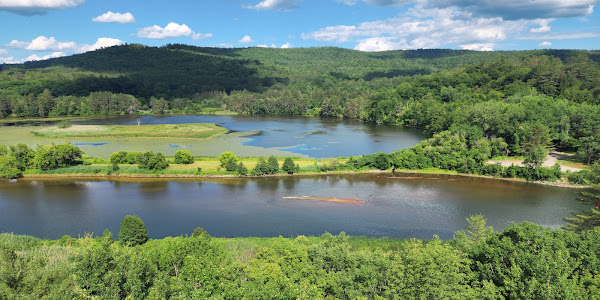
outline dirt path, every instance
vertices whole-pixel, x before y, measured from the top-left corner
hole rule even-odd
[[[542,165],[542,166],[547,167],[551,167],[556,164],[558,160],[564,157],[569,155],[567,154],[551,151],[548,156]],[[488,161],[488,164],[495,164],[499,163],[503,166],[508,167],[513,164],[519,166],[523,166],[523,160],[514,159],[516,160],[492,160]],[[582,169],[573,167],[561,165],[561,171],[565,172],[568,171],[574,172]]]

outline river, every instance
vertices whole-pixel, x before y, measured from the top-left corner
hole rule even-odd
[[[211,235],[220,237],[320,235],[326,231],[336,234],[343,231],[351,235],[384,236],[402,238],[412,237],[430,239],[435,234],[445,239],[452,238],[454,232],[463,229],[469,215],[483,213],[495,230],[502,230],[512,222],[530,221],[541,225],[557,228],[564,224],[563,218],[588,208],[574,199],[581,191],[535,184],[453,176],[422,176],[405,174],[390,178],[392,174],[362,174],[358,175],[338,175],[182,180],[165,180],[151,179],[107,180],[62,179],[42,180],[21,179],[16,181],[0,180],[0,232],[11,232],[55,239],[67,234],[74,237],[83,236],[86,232],[98,235],[105,229],[110,229],[116,236],[121,219],[128,214],[135,214],[143,218],[151,238],[189,234],[197,227],[205,228]],[[364,203],[337,203],[312,200],[284,199],[284,197],[309,196],[357,199]]]

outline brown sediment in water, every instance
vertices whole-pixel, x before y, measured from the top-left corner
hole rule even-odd
[[[363,201],[355,199],[341,199],[330,197],[326,197],[306,196],[290,196],[281,198],[285,199],[308,200],[324,201],[328,202],[347,203],[364,203]]]

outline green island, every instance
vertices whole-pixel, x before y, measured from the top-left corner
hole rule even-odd
[[[292,176],[304,174],[387,172],[415,172],[476,176],[584,187],[580,200],[593,208],[570,217],[563,229],[550,229],[525,221],[495,233],[482,215],[468,215],[465,229],[449,240],[428,240],[361,237],[325,233],[321,236],[216,238],[200,228],[181,236],[149,239],[143,221],[135,216],[125,216],[118,234],[87,235],[50,240],[9,233],[0,233],[0,299],[124,299],[598,299],[600,286],[600,52],[596,50],[479,51],[436,49],[386,51],[370,53],[333,47],[282,49],[252,47],[228,49],[171,44],[157,48],[130,43],[75,55],[11,65],[0,65],[0,123],[55,122],[53,126],[0,131],[23,135],[0,147],[0,177],[19,180],[40,177],[161,177],[170,178]],[[317,160],[313,158],[236,155],[232,149],[222,148],[219,156],[200,156],[182,148],[169,157],[149,147],[156,137],[162,140],[220,138],[228,129],[212,124],[116,125],[73,125],[65,120],[103,116],[143,116],[150,115],[236,114],[249,116],[272,115],[314,116],[424,129],[428,138],[407,149]],[[103,157],[92,157],[70,142],[97,138],[133,139],[148,147],[142,151],[119,149]],[[293,198],[327,202],[329,197],[297,196]],[[317,129],[310,134],[321,135],[327,131]]]
[[[35,136],[53,138],[97,138],[101,137],[118,138],[174,138],[207,139],[227,132],[227,129],[214,124],[202,123],[195,123],[193,124],[169,124],[147,125],[73,125],[63,128],[59,126],[53,126],[30,132]]]

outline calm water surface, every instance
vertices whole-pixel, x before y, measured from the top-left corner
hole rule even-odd
[[[141,118],[142,124],[213,123],[222,126],[234,132],[253,132],[243,144],[245,146],[253,146],[265,148],[278,148],[283,151],[301,154],[315,158],[322,158],[369,154],[379,151],[390,152],[411,147],[426,139],[426,135],[420,129],[364,123],[353,120],[342,120],[334,118],[276,116],[145,116]],[[82,122],[72,122],[79,124],[98,124],[131,125],[137,124],[136,117],[123,116],[115,118],[95,119]]]
[[[107,228],[116,234],[121,220],[125,214],[136,214],[144,220],[151,237],[158,238],[191,233],[195,227],[203,227],[213,236],[227,237],[242,236],[270,236],[319,235],[325,232],[337,233],[341,231],[354,235],[430,238],[436,233],[443,238],[451,238],[454,232],[464,228],[465,218],[472,214],[483,213],[493,227],[499,231],[514,222],[530,221],[555,228],[563,224],[563,218],[588,208],[574,200],[580,191],[576,190],[523,183],[445,176],[430,176],[391,178],[384,174],[372,175],[347,175],[309,176],[205,180],[147,180],[127,181],[93,180],[36,180],[0,181],[0,232],[11,232],[55,239],[67,234],[75,237],[88,232],[99,234]],[[301,195],[359,199],[365,203],[352,204],[286,199],[282,197]]]

